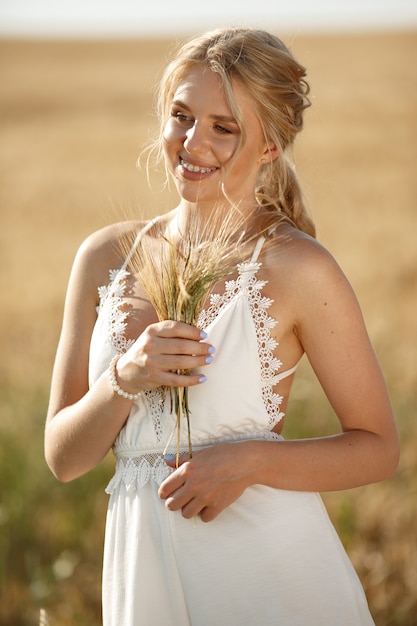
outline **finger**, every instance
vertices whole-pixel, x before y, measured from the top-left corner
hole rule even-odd
[[[175,469],[176,468],[180,467],[185,462],[190,460],[190,456],[189,453],[180,453],[180,455],[174,454],[165,454],[163,458],[167,465]]]
[[[204,357],[211,356],[215,353],[215,348],[210,344],[177,337],[173,338],[170,338],[162,336],[156,336],[152,345],[156,350],[162,354],[171,355],[194,356]]]
[[[165,506],[168,510],[173,511],[177,511],[184,508],[189,507],[191,502],[193,499],[193,495],[187,487],[184,484],[180,488],[172,492],[165,500]],[[190,515],[193,516],[193,513]]]
[[[200,515],[200,507],[195,499],[192,499],[183,506],[181,508],[181,512],[182,516],[186,519],[190,519],[195,518],[199,515]]]
[[[121,386],[128,387],[150,388],[154,386],[187,387],[197,385],[206,381],[206,377],[202,372],[197,370],[213,361],[212,355],[200,357],[184,357],[180,355],[170,355],[156,354],[143,356],[141,355],[130,358],[130,353],[127,353],[119,359],[118,366],[118,377]]]
[[[161,484],[158,490],[158,494],[161,499],[166,499],[174,494],[179,488],[183,486],[184,482],[183,476],[178,472],[172,472]],[[174,468],[176,462],[174,456]]]
[[[164,346],[160,353],[148,357],[148,361],[152,357],[159,366],[163,369],[191,369],[209,364],[213,362],[215,357],[213,353],[208,353],[206,348],[203,354],[191,353],[187,354],[171,351],[173,346]]]
[[[207,333],[193,325],[178,321],[168,320],[164,320],[164,321],[153,324],[148,329],[154,329],[156,333],[162,337],[172,338],[181,337],[181,338],[199,342],[205,340],[207,337]]]
[[[206,382],[207,378],[204,374],[199,373],[193,374],[176,374],[178,373],[167,371],[169,372],[163,372],[159,375],[158,380],[158,386],[175,387],[189,387],[198,385]]]
[[[213,508],[215,507],[205,507],[200,511],[199,515],[202,521],[206,523],[213,521],[219,514],[221,511],[218,509]]]
[[[166,502],[166,505],[169,510],[179,510],[181,507],[181,514],[186,519],[196,518],[198,516],[205,522],[211,521],[217,517],[221,510],[213,506],[208,505],[198,497],[193,497],[181,506],[179,506],[179,501],[174,503]],[[175,509],[171,508],[175,505]]]
[[[147,327],[146,332],[150,340],[167,339],[171,340],[163,344],[166,350],[161,350],[161,353],[172,354],[197,355],[212,354],[215,352],[215,348],[204,341],[207,337],[206,332],[189,324],[167,320],[167,321],[156,323]]]
[[[215,347],[208,343],[186,339],[178,337],[167,337],[156,334],[155,329],[151,330],[148,328],[138,339],[134,347],[134,352],[138,352],[142,359],[154,359],[160,357],[170,357],[189,359],[180,361],[178,368],[187,369],[194,367],[198,367],[211,362],[215,351]],[[176,364],[171,361],[163,364],[169,368],[177,368]],[[192,357],[197,357],[199,360],[193,362]]]

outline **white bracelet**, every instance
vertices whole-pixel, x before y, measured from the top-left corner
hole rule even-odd
[[[143,393],[140,392],[133,394],[126,391],[121,388],[117,381],[116,374],[116,368],[117,362],[121,355],[119,354],[114,357],[111,361],[108,371],[110,382],[112,386],[114,391],[119,395],[126,399],[133,401],[137,401]]]

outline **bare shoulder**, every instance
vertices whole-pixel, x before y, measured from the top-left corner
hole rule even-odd
[[[79,253],[90,257],[101,256],[120,261],[123,255],[125,245],[124,240],[128,241],[133,239],[138,230],[142,227],[143,223],[134,221],[128,221],[110,224],[90,234],[82,243],[79,249]]]
[[[272,289],[292,310],[295,319],[299,319],[309,314],[316,314],[323,306],[334,311],[340,310],[348,305],[356,306],[356,299],[350,284],[340,266],[330,252],[316,240],[292,227],[286,225],[279,229],[265,251],[266,276],[271,285]]]
[[[303,281],[310,281],[313,277],[318,278],[328,272],[342,272],[334,258],[326,248],[315,239],[293,227],[288,225],[282,225],[271,239],[265,248],[265,261],[268,268],[275,270],[285,270],[285,275],[291,275],[292,278],[297,278]]]
[[[132,221],[124,221],[109,225],[94,232],[87,237],[81,244],[78,250],[76,257],[75,265],[81,267],[84,271],[88,270],[88,274],[92,282],[96,285],[104,284],[108,281],[109,270],[115,270],[121,267],[138,233],[146,224],[146,222]]]

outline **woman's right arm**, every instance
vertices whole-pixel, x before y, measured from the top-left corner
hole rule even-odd
[[[90,340],[96,319],[97,287],[99,283],[98,270],[102,235],[97,233],[86,240],[77,253],[71,273],[65,302],[63,323],[54,366],[45,432],[45,455],[47,463],[57,478],[63,481],[68,481],[83,474],[98,464],[107,453],[129,413],[130,403],[114,393],[107,376],[103,375],[92,388],[88,390],[88,367]],[[103,277],[102,285],[108,280]]]
[[[63,324],[53,371],[50,398],[45,431],[45,457],[50,468],[59,480],[66,482],[81,476],[97,465],[107,454],[128,417],[133,402],[115,393],[106,370],[89,390],[88,383],[88,371],[90,342],[96,319],[97,286],[106,282],[109,267],[117,267],[106,251],[114,249],[106,231],[100,231],[85,241],[77,254],[70,277],[65,304]],[[121,387],[133,393],[163,385],[181,386],[199,384],[201,377],[176,375],[172,370],[200,367],[206,363],[209,346],[203,342],[199,329],[179,322],[166,321],[156,323],[146,327],[132,346],[118,361],[116,376]]]

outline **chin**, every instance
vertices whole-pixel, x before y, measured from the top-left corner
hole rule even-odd
[[[176,186],[179,194],[182,199],[187,202],[197,204],[202,203],[206,204],[208,203],[214,206],[218,201],[218,197],[210,196],[198,192],[202,190],[195,190],[186,188],[181,184],[177,184]]]

